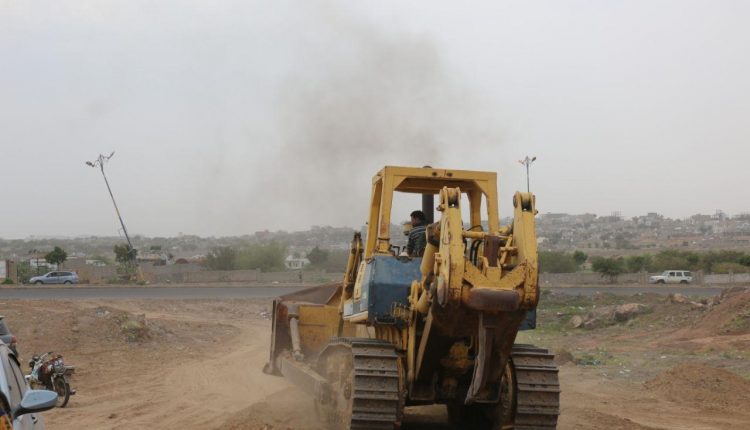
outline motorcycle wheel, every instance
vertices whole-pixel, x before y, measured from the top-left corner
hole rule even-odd
[[[53,382],[53,389],[57,394],[57,400],[56,407],[64,408],[67,404],[69,400],[70,394],[70,388],[69,384],[65,378],[56,378]]]

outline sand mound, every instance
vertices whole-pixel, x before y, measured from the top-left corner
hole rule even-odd
[[[679,365],[659,375],[645,384],[648,389],[673,402],[690,404],[709,409],[725,409],[746,408],[750,407],[750,382],[735,373],[697,363],[688,363]]]
[[[721,298],[721,303],[714,310],[711,314],[717,313],[724,313],[727,315],[719,328],[719,334],[740,335],[750,333],[750,289],[733,289],[725,291]]]
[[[656,428],[637,423],[629,419],[588,408],[584,408],[576,412],[576,416],[575,425],[570,427],[579,430],[598,430],[602,429],[613,430],[652,430]],[[573,421],[564,416],[561,419],[565,421]]]
[[[324,427],[318,421],[313,406],[313,400],[309,397],[295,388],[290,388],[270,396],[263,401],[254,404],[242,411],[234,415],[218,428],[226,430],[317,430]]]
[[[711,305],[704,307],[704,314],[696,319],[689,327],[684,327],[677,330],[672,337],[683,340],[714,336],[734,336],[750,334],[750,289],[744,288],[733,288],[725,291],[722,295],[711,300]]]
[[[719,299],[720,303],[709,312],[699,323],[699,327],[701,326],[712,331],[716,334],[721,335],[740,335],[750,333],[750,289],[742,288],[733,288],[724,292]]]

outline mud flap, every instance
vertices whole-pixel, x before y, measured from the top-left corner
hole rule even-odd
[[[299,305],[311,304],[312,305],[324,305],[338,300],[341,293],[341,283],[330,283],[302,290],[282,296],[273,301],[272,315],[271,318],[272,324],[271,343],[268,363],[263,368],[264,373],[276,375],[281,375],[277,360],[281,352],[292,349],[292,336],[289,318],[289,309]]]

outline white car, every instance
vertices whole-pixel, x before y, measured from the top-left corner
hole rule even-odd
[[[693,278],[691,271],[679,270],[666,270],[661,275],[649,276],[649,283],[656,284],[676,283],[683,284],[688,284],[692,282]]]

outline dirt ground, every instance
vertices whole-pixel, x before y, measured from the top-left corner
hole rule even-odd
[[[311,400],[280,378],[261,373],[268,354],[270,303],[255,300],[41,301],[0,301],[0,312],[18,337],[23,367],[33,352],[55,351],[63,354],[67,363],[78,366],[72,382],[78,391],[67,408],[44,413],[49,430],[159,428],[163,429],[308,430],[323,428],[315,419]],[[750,290],[737,290],[711,301],[671,300],[655,295],[637,295],[632,297],[544,295],[540,304],[539,329],[519,335],[519,341],[550,347],[561,359],[562,412],[559,429],[750,429]],[[606,320],[589,328],[572,328],[570,318],[625,303],[644,304],[646,311],[626,321]],[[405,430],[450,429],[442,406],[407,408]]]

